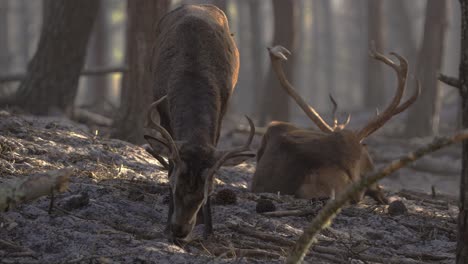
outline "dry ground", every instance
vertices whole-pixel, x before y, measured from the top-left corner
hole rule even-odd
[[[69,191],[58,195],[52,214],[48,214],[49,198],[45,197],[0,214],[0,263],[282,263],[289,248],[324,202],[295,199],[291,197],[266,194],[251,194],[247,187],[255,166],[253,161],[235,167],[222,169],[217,180],[217,191],[224,188],[232,189],[237,195],[237,203],[232,205],[213,205],[214,236],[205,241],[200,237],[202,226],[196,226],[192,242],[181,248],[169,243],[162,232],[166,222],[168,186],[166,174],[154,159],[140,147],[118,140],[101,138],[86,127],[66,120],[17,115],[3,110],[0,115],[0,184],[56,168],[70,167],[74,169]],[[391,200],[402,200],[408,209],[408,213],[395,216],[388,214],[388,206],[378,205],[368,198],[359,205],[346,207],[331,225],[320,234],[317,245],[306,258],[307,263],[453,263],[456,243],[456,218],[458,210],[455,199],[439,194],[443,192],[452,192],[459,161],[458,148],[453,148],[435,154],[409,169],[403,170],[385,181],[385,185],[396,188],[387,191]],[[420,140],[411,142],[375,136],[369,143],[376,159],[381,164],[426,141]],[[271,200],[279,210],[301,209],[310,211],[306,216],[273,217],[256,213],[256,203],[260,198]],[[413,184],[426,191],[435,185],[436,198],[418,192],[400,189],[414,178],[421,180]],[[239,133],[235,138],[225,139],[225,142],[238,142],[244,140]]]

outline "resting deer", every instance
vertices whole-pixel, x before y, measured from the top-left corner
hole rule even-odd
[[[326,123],[320,116],[314,108],[307,104],[288,81],[281,66],[281,61],[286,59],[290,52],[283,47],[277,46],[269,49],[272,66],[283,88],[295,101],[312,121],[319,127],[320,131],[302,129],[292,124],[283,122],[272,122],[268,127],[257,154],[257,168],[252,180],[251,188],[253,192],[269,192],[295,195],[301,198],[325,198],[342,193],[346,187],[374,169],[374,165],[363,140],[381,127],[394,116],[402,112],[415,102],[420,93],[419,84],[413,95],[404,102],[400,103],[405,90],[408,68],[406,59],[395,53],[390,53],[399,60],[398,64],[379,53],[372,51],[371,56],[389,66],[396,72],[398,83],[396,93],[392,101],[383,112],[371,120],[363,127],[356,131],[345,129],[349,121],[339,125],[335,116],[333,127]],[[376,185],[365,192],[381,204],[387,202],[378,185]],[[362,199],[364,192],[354,197],[352,202],[357,203]]]
[[[202,207],[205,235],[212,233],[211,213],[209,196],[212,189],[214,175],[219,168],[233,158],[255,156],[251,153],[247,153],[255,131],[252,121],[248,117],[251,133],[245,145],[228,151],[217,150],[216,147],[220,134],[222,119],[226,111],[228,100],[237,81],[239,68],[239,56],[237,48],[230,33],[226,16],[221,10],[212,5],[184,5],[165,15],[158,24],[157,31],[158,36],[154,50],[153,73],[156,77],[153,90],[155,102],[150,106],[147,115],[147,126],[152,134],[144,136],[153,149],[153,154],[163,152],[159,147],[163,145],[169,152],[169,179],[171,191],[168,214],[168,230],[172,239],[185,239],[192,231],[197,219],[197,215]],[[159,112],[160,124],[152,118]]]

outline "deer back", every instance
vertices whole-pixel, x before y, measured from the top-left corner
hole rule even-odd
[[[167,100],[159,105],[158,109],[161,119],[161,124],[171,133],[175,140],[182,140],[216,144],[218,138],[222,118],[226,110],[228,100],[237,81],[239,69],[239,56],[237,48],[229,29],[227,19],[223,12],[213,5],[184,5],[174,10],[163,17],[159,23],[157,33],[158,37],[153,52],[153,73],[156,77],[154,85],[154,93],[155,101],[167,94]]]
[[[226,111],[227,103],[236,83],[239,69],[239,54],[229,30],[227,19],[223,12],[213,5],[185,5],[165,15],[157,25],[157,38],[153,53],[152,71],[155,76],[154,89],[154,101],[147,112],[147,127],[152,135],[144,135],[152,148],[155,157],[163,160],[158,153],[161,144],[169,150],[169,180],[171,192],[168,214],[168,230],[174,239],[186,239],[196,224],[197,215],[202,207],[205,235],[212,233],[210,201],[209,197],[213,188],[213,178],[219,168],[233,158],[252,157],[252,153],[243,153],[248,151],[255,131],[253,123],[247,116],[251,132],[246,145],[228,150],[217,150],[216,146],[219,138],[222,119]],[[160,122],[153,120],[153,113],[157,111],[160,117]]]
[[[252,180],[251,188],[253,192],[280,192],[284,194],[296,195],[302,198],[318,198],[328,196],[332,189],[342,189],[351,181],[360,177],[361,146],[353,133],[342,131],[329,134],[318,131],[301,129],[289,123],[273,122],[268,128],[262,140],[261,146],[257,154],[257,168]]]

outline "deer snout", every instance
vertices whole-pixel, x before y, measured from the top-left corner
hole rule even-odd
[[[187,224],[183,225],[179,224],[171,224],[171,233],[174,238],[180,239],[184,239],[189,235],[192,230],[193,225]]]

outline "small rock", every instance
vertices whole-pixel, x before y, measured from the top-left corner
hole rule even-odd
[[[382,233],[375,232],[371,231],[367,232],[366,231],[366,235],[369,239],[374,240],[382,240],[384,238],[384,234]]]
[[[227,205],[236,204],[237,202],[237,196],[235,192],[230,189],[223,189],[219,191],[218,191],[215,196],[215,203],[221,205]]]
[[[135,201],[143,201],[144,199],[144,193],[141,191],[137,189],[130,189],[127,196],[130,200]]]
[[[85,206],[89,205],[89,197],[88,193],[85,191],[79,194],[75,195],[72,195],[68,197],[63,200],[63,209],[70,211],[81,208]]]
[[[256,212],[259,213],[269,212],[277,210],[276,209],[276,207],[272,201],[267,199],[259,199],[257,202],[256,208]]]
[[[408,210],[404,203],[402,201],[398,200],[391,202],[388,208],[388,214],[393,216],[405,214],[409,211]]]

